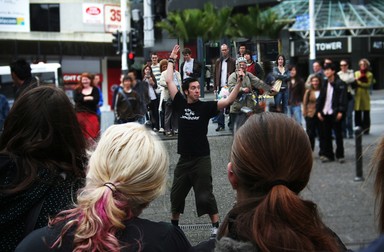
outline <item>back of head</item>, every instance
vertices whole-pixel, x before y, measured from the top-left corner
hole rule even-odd
[[[312,166],[312,152],[309,140],[303,128],[292,119],[279,113],[263,113],[253,115],[241,126],[235,134],[231,154],[232,170],[237,179],[237,190],[243,195],[229,215],[235,218],[234,230],[240,240],[250,241],[263,251],[336,251],[335,241],[327,231],[318,214],[314,203],[301,199],[298,195],[308,183]]]
[[[372,170],[375,176],[374,188],[376,199],[375,203],[376,207],[376,213],[378,221],[378,226],[380,233],[384,234],[384,137],[382,137],[376,148],[373,156],[371,160],[371,164]]]
[[[129,208],[132,210],[139,210],[156,198],[164,191],[168,167],[168,155],[162,144],[157,137],[140,124],[134,123],[127,123],[129,124],[115,125],[108,128],[102,136],[95,150],[92,154],[89,163],[89,168],[87,176],[87,181],[86,190],[92,193],[104,192],[107,188],[103,186],[104,183],[111,182],[116,186],[117,191],[129,200]]]
[[[12,72],[21,80],[25,80],[32,77],[31,72],[31,68],[29,63],[24,59],[18,59],[10,64],[10,66],[11,72]]]
[[[236,132],[232,148],[232,161],[235,168],[234,169],[241,182],[239,185],[243,186],[251,193],[255,193],[268,192],[268,184],[278,179],[286,181],[292,185],[291,189],[297,194],[305,187],[308,182],[312,166],[312,153],[309,141],[307,135],[300,125],[296,123],[288,117],[274,113],[263,113],[251,116],[240,129]]]
[[[123,221],[139,215],[148,204],[164,192],[169,162],[167,152],[157,137],[142,125],[135,123],[129,123],[110,126],[101,137],[95,150],[92,154],[89,161],[89,168],[86,179],[86,185],[77,197],[78,203],[77,207],[66,212],[70,218],[75,218],[74,222],[67,223],[67,227],[77,223],[76,235],[80,238],[75,240],[74,249],[79,248],[89,251],[120,251],[119,241],[115,236],[116,232],[124,228]],[[60,215],[56,220],[60,220]]]
[[[11,109],[4,125],[4,130],[0,142],[0,147],[1,151],[17,157],[25,163],[18,169],[23,169],[26,173],[37,169],[39,163],[47,167],[52,167],[54,166],[78,175],[83,174],[83,162],[85,158],[85,141],[82,135],[80,126],[77,121],[75,112],[66,94],[61,89],[49,86],[40,86],[25,92],[15,103]],[[33,175],[27,179],[29,180],[33,179]]]

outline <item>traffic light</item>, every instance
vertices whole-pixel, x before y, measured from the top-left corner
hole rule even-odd
[[[131,48],[129,49],[134,50],[136,47],[137,49],[138,43],[138,31],[135,29],[131,29],[130,34],[129,32],[130,40],[130,44]]]
[[[132,66],[134,63],[135,57],[135,53],[131,51],[128,53],[128,62],[129,66]]]
[[[112,34],[114,38],[112,40],[112,44],[114,48],[115,46],[116,50],[116,54],[120,54],[121,52],[121,37],[122,33],[118,30],[117,30],[113,33]]]

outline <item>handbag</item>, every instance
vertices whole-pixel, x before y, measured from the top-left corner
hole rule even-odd
[[[270,96],[274,96],[279,92],[281,88],[282,82],[281,80],[277,80],[273,83],[272,87],[274,90],[275,91],[270,91],[269,94]]]

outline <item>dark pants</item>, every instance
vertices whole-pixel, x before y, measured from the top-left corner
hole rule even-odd
[[[175,169],[173,182],[171,192],[171,209],[172,213],[184,213],[185,199],[192,187],[194,191],[197,210],[197,213],[199,217],[205,214],[213,215],[218,213],[217,204],[213,192],[211,168],[211,161],[210,156],[206,156],[198,157],[181,155]]]
[[[344,120],[343,121],[343,125],[342,123],[344,137],[347,137],[347,135],[350,137],[354,135],[353,130],[353,117],[354,99],[352,95],[350,94],[348,94],[349,99],[348,102],[346,116]]]
[[[366,110],[364,111],[355,111],[355,126],[359,126],[362,127],[363,131],[368,134],[370,129],[370,110]],[[362,116],[363,114],[363,118],[362,120]]]
[[[336,140],[336,158],[344,158],[343,136],[342,135],[342,120],[338,121],[336,121],[336,117],[333,115],[325,115],[324,117],[324,121],[320,123],[321,127],[322,134],[321,135],[320,143],[323,147],[323,155],[327,157],[328,159],[333,160],[334,160],[335,156],[333,151],[332,138],[332,130],[334,131]]]
[[[221,109],[217,117],[218,128],[219,127],[225,128],[225,120],[224,109]]]
[[[158,109],[159,105],[158,99],[154,99],[156,100],[151,100],[150,104],[149,102],[150,121],[152,125],[152,129],[153,128],[159,129],[159,113]]]
[[[305,117],[306,123],[306,131],[310,141],[311,145],[312,151],[314,151],[315,145],[315,139],[319,134],[319,121],[316,114],[312,117]],[[319,151],[319,155],[322,155],[321,151],[320,153]],[[320,145],[320,150],[322,149]]]

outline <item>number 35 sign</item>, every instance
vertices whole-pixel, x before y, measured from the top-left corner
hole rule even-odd
[[[121,12],[120,5],[110,5],[106,4],[105,6],[104,4],[104,11],[105,15],[104,16],[105,32],[115,32],[116,30],[120,30],[121,26]]]

